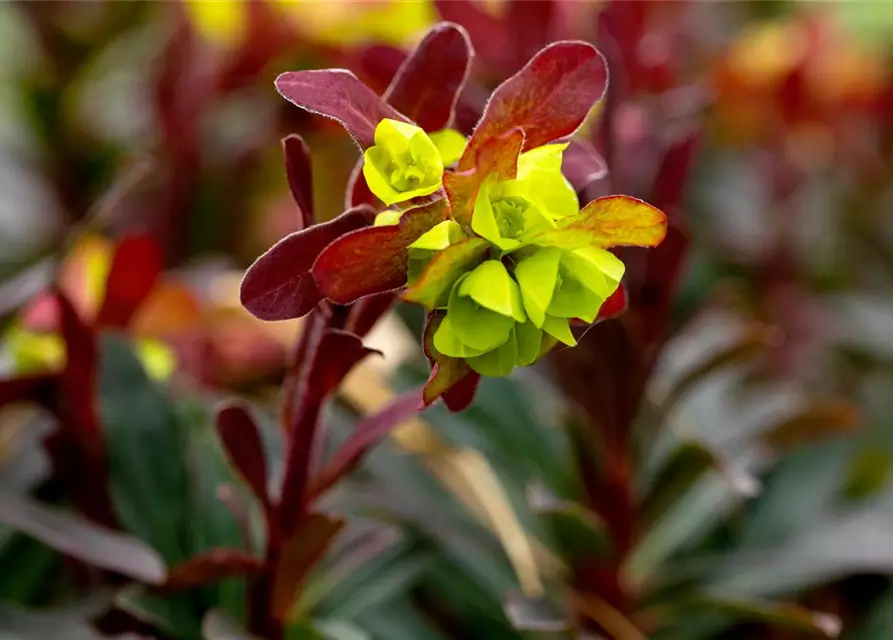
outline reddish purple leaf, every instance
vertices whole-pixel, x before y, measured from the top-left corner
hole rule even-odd
[[[267,466],[261,437],[257,426],[246,407],[241,404],[229,404],[218,411],[216,423],[218,434],[231,463],[239,472],[265,510],[269,511],[270,503],[267,484]]]
[[[423,337],[423,349],[432,366],[432,370],[423,391],[422,398],[422,408],[426,407],[442,396],[449,409],[455,411],[464,409],[473,399],[479,376],[463,359],[446,356],[437,352],[433,345],[433,337],[443,318],[443,312],[429,314]]]
[[[310,112],[332,118],[341,124],[363,150],[374,144],[374,131],[379,122],[386,118],[407,121],[405,117],[385,102],[350,72],[342,69],[329,69],[288,72],[281,74],[275,81],[277,89],[281,95],[297,106]]]
[[[293,415],[290,420],[290,435],[281,498],[279,520],[283,533],[287,538],[297,524],[303,511],[304,497],[311,468],[313,450],[320,412],[325,401],[337,388],[347,373],[368,354],[380,352],[365,347],[359,337],[346,331],[328,329],[315,346],[310,360],[305,363],[294,392],[299,401],[298,405],[292,407]]]
[[[345,206],[350,207],[354,207],[366,204],[371,206],[378,210],[384,209],[385,205],[372,193],[365,179],[363,172],[364,159],[361,157],[357,162],[349,177],[346,191]]]
[[[505,52],[510,55],[506,61],[508,72],[513,73],[523,66],[524,62],[531,58],[551,41],[550,32],[553,26],[558,3],[553,0],[511,0],[506,3],[503,21],[505,32],[510,35],[512,46],[506,47]]]
[[[431,132],[445,128],[450,124],[458,96],[467,78],[473,53],[471,42],[464,28],[450,23],[440,23],[432,28],[402,65],[384,95],[383,99],[426,131]]]
[[[217,548],[193,557],[171,568],[162,588],[169,590],[190,588],[217,582],[227,578],[242,576],[248,574],[259,574],[266,569],[264,562],[244,551],[237,549]]]
[[[264,603],[270,605],[273,617],[282,624],[287,620],[299,587],[307,577],[312,569],[324,556],[331,545],[334,538],[345,525],[345,520],[340,517],[314,513],[302,520],[301,525],[292,535],[285,539],[281,552],[278,565],[275,569],[272,603]]]
[[[473,135],[458,165],[459,170],[467,170],[474,166],[479,149],[490,140],[502,135],[519,126],[525,134],[524,150],[532,149],[572,134],[583,122],[592,108],[603,96],[607,88],[608,72],[604,58],[595,47],[587,43],[574,41],[565,41],[552,44],[541,51],[519,72],[507,80],[495,90]]]
[[[480,7],[476,3],[469,0],[434,0],[439,14],[442,19],[462,25],[470,34],[478,58],[483,62],[486,69],[496,66],[501,71],[500,66],[505,56],[504,51],[506,46],[505,29],[500,19]]]
[[[481,378],[480,374],[472,370],[460,379],[441,396],[448,409],[453,412],[458,412],[464,410],[473,402],[479,382]]]
[[[628,303],[628,298],[625,287],[622,283],[615,291],[603,304],[598,313],[597,321],[601,321],[618,317],[627,311]]]
[[[346,326],[347,330],[362,337],[369,333],[375,324],[396,302],[396,296],[390,293],[384,293],[367,297],[352,305],[349,318]]]
[[[365,296],[396,290],[405,285],[408,256],[407,247],[438,223],[448,219],[450,209],[447,200],[442,197],[429,203],[404,212],[397,225],[379,226],[362,229],[346,234],[330,244],[320,254],[313,266],[312,273],[320,292],[327,298],[339,304],[350,304]]]
[[[563,156],[562,165],[562,172],[577,192],[583,191],[589,184],[606,176],[608,171],[605,161],[588,142],[576,141],[571,141]]]
[[[155,239],[147,235],[125,237],[117,245],[111,263],[107,280],[105,296],[95,322],[97,326],[117,327],[122,328],[126,326],[142,301],[146,298],[155,286],[163,267],[161,252]]]
[[[693,131],[677,140],[668,148],[657,171],[651,194],[650,201],[657,207],[670,213],[680,206],[684,190],[693,166],[700,138],[700,131]]]
[[[306,500],[309,506],[342,478],[349,474],[357,466],[372,447],[380,441],[396,426],[418,413],[420,392],[418,388],[398,396],[382,410],[361,420],[347,439],[340,447],[332,458],[316,477],[308,493]]]
[[[311,227],[314,223],[311,158],[309,150],[303,139],[295,134],[285,137],[282,141],[287,180],[291,194],[298,207],[300,216],[300,221],[299,231]]]
[[[374,210],[365,205],[347,211],[331,221],[313,226],[285,237],[257,259],[247,271],[241,283],[240,298],[246,309],[261,320],[281,320],[304,316],[319,303],[322,297],[310,272],[314,262],[327,245],[348,233],[369,225],[374,219]]]
[[[397,73],[400,67],[406,59],[407,55],[405,51],[389,45],[373,44],[356,52],[346,54],[347,61],[345,65],[355,70],[362,81],[374,91],[380,93],[384,93]]]
[[[470,225],[475,202],[481,185],[493,173],[497,173],[501,180],[515,178],[517,171],[517,160],[524,143],[524,133],[519,127],[497,137],[493,138],[482,144],[478,151],[474,168],[459,172],[446,172],[443,177],[444,187],[450,201],[453,218],[461,224]]]

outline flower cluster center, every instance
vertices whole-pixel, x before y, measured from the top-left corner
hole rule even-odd
[[[492,203],[494,215],[499,232],[503,238],[516,238],[521,234],[525,227],[525,219],[527,211],[530,205],[526,199],[520,196],[509,196],[496,201]]]

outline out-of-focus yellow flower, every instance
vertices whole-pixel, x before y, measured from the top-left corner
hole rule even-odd
[[[432,3],[427,0],[382,0],[359,2],[355,0],[330,0],[323,2],[308,0],[272,0],[302,33],[313,40],[329,44],[354,45],[370,42],[398,45],[409,44],[421,33],[436,22],[437,15]]]
[[[745,31],[729,52],[728,64],[732,72],[743,81],[752,86],[773,86],[800,64],[806,52],[806,38],[799,25],[792,22],[774,22],[755,26]]]
[[[266,0],[270,8],[279,13],[291,24],[295,31],[312,41],[335,45],[356,45],[372,42],[396,45],[410,45],[416,37],[436,21],[436,12],[430,0],[377,0],[373,1],[341,0]],[[187,0],[185,7],[187,16],[202,35],[216,45],[225,47],[236,46],[242,42],[246,34],[249,17],[247,0]]]

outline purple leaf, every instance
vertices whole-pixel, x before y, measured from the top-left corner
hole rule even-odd
[[[396,290],[406,284],[408,256],[408,246],[437,224],[449,217],[449,205],[445,197],[404,212],[397,225],[376,226],[352,232],[341,237],[326,247],[319,255],[311,270],[320,292],[328,299],[339,304],[350,304],[365,296]]]
[[[217,582],[227,578],[242,576],[248,574],[259,574],[265,570],[265,566],[262,560],[251,555],[247,552],[239,549],[217,548],[193,557],[171,568],[164,585],[164,589],[183,589]]]
[[[284,238],[256,260],[246,273],[241,284],[240,296],[243,306],[254,315],[263,320],[283,320],[307,315],[323,298],[309,270],[324,248],[345,234],[367,226],[374,220],[374,210],[366,205],[348,210],[333,220],[291,234]]]
[[[387,102],[416,123],[426,131],[431,132],[445,128],[450,124],[457,99],[470,71],[470,64],[473,53],[471,42],[464,28],[450,23],[440,23],[431,29],[402,65],[383,97]]]
[[[333,457],[317,476],[308,492],[307,503],[311,504],[342,478],[349,474],[357,466],[372,447],[380,441],[395,427],[419,412],[420,389],[413,389],[392,400],[384,409],[373,415],[365,417],[354,428],[353,432],[340,447]]]
[[[0,496],[0,523],[29,535],[58,551],[93,566],[112,571],[147,584],[160,584],[165,580],[166,568],[161,557],[155,550],[136,538],[96,525],[76,515],[47,507],[29,499],[4,492]]]
[[[267,466],[261,437],[257,426],[244,404],[229,404],[218,411],[216,423],[218,434],[230,461],[251,489],[255,496],[268,513],[270,508],[270,501],[267,486]]]
[[[285,137],[282,141],[287,180],[291,194],[298,207],[301,221],[299,230],[311,227],[314,223],[314,216],[312,186],[312,173],[310,152],[304,140],[295,134]]]
[[[276,87],[281,95],[297,106],[310,112],[332,118],[341,124],[363,150],[374,144],[374,131],[379,122],[386,118],[407,121],[405,117],[386,103],[349,71],[340,69],[285,72],[275,80]]]

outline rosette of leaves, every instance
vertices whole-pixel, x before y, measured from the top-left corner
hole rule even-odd
[[[247,309],[262,320],[277,320],[304,316],[324,300],[343,306],[377,294],[397,291],[403,300],[424,306],[429,314],[423,342],[433,370],[422,396],[426,405],[441,396],[453,411],[466,407],[481,375],[503,376],[516,367],[532,364],[559,342],[575,345],[571,325],[595,322],[605,302],[617,292],[625,266],[608,250],[620,245],[655,246],[664,238],[667,220],[661,211],[635,198],[620,195],[597,198],[582,207],[561,169],[569,139],[606,93],[608,73],[604,58],[592,44],[574,41],[557,42],[541,50],[522,69],[495,90],[469,139],[450,129],[456,98],[464,83],[473,52],[463,28],[447,23],[434,27],[400,69],[390,89],[381,98],[346,70],[284,72],[275,83],[280,93],[298,107],[339,120],[365,154],[349,189],[351,209],[328,223],[312,226],[283,239],[257,260],[242,280],[241,299]],[[379,209],[373,220],[367,213],[369,204]]]

